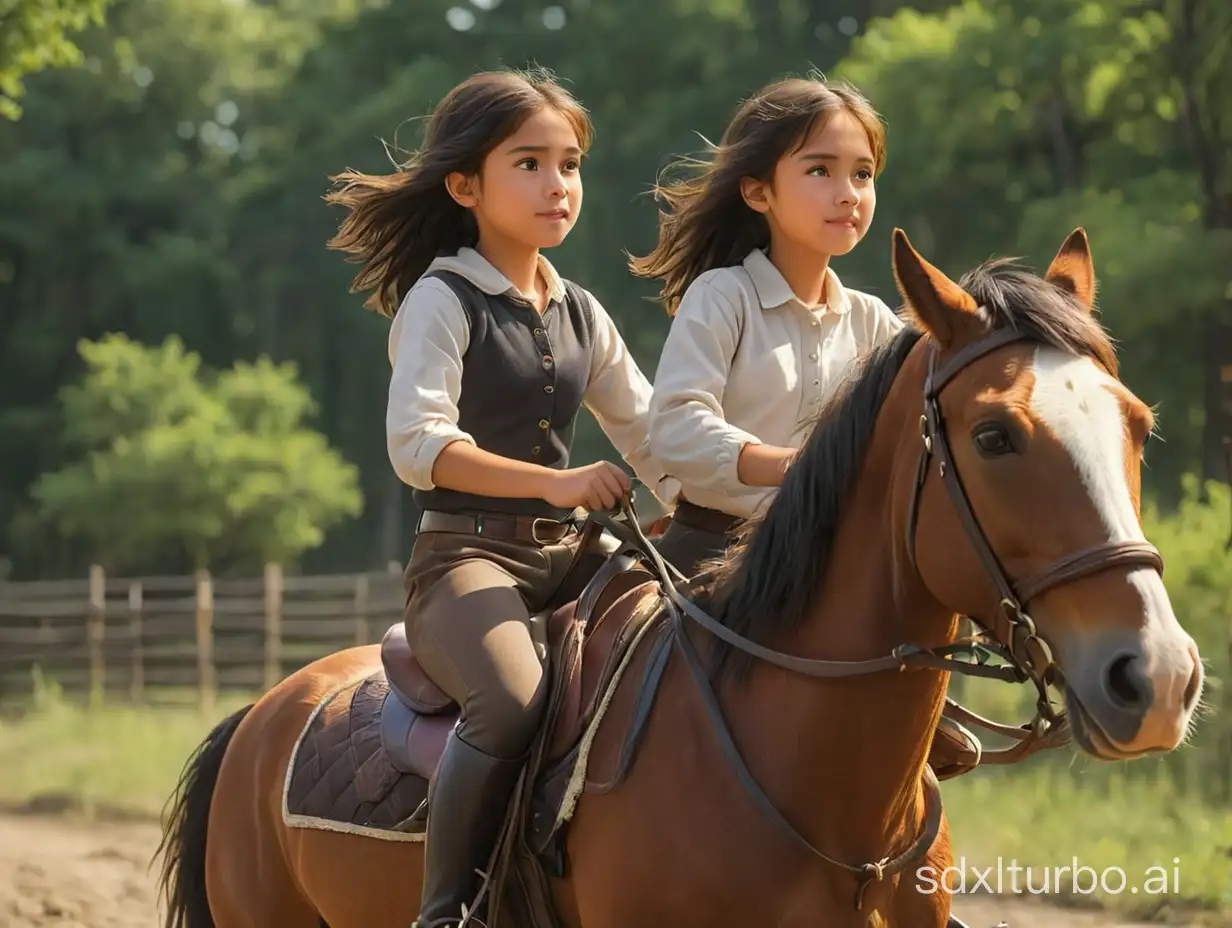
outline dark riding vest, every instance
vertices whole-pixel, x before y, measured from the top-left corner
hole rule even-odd
[[[478,447],[495,455],[559,470],[568,468],[577,415],[589,383],[594,332],[593,308],[583,290],[571,281],[564,281],[565,300],[551,302],[541,316],[530,303],[509,294],[490,295],[454,271],[437,269],[424,276],[439,278],[456,294],[467,317],[470,335],[463,357],[458,427],[473,437]],[[431,491],[414,490],[413,497],[420,509],[450,512],[483,511],[561,519],[573,511],[550,506],[545,500],[483,497],[437,487]]]

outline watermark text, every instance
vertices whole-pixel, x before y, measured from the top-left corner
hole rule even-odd
[[[940,872],[934,867],[924,866],[916,870],[918,892],[929,894],[946,891],[952,894],[1003,893],[1064,894],[1090,895],[1098,891],[1111,895],[1131,894],[1161,895],[1178,893],[1180,884],[1180,857],[1173,857],[1170,865],[1147,866],[1141,873],[1116,866],[1098,868],[1082,864],[1075,855],[1069,864],[1053,866],[1035,864],[1023,865],[1012,858],[1008,861],[998,856],[995,864],[979,867],[968,865],[965,857]]]

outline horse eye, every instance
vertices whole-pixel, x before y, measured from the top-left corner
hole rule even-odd
[[[977,429],[973,435],[973,439],[980,453],[986,456],[1001,456],[1014,453],[1015,450],[1008,433],[1004,428],[998,425],[985,425]]]

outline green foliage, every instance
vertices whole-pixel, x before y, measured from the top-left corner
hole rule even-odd
[[[1157,410],[1165,444],[1148,476],[1148,490],[1174,498],[1183,473],[1201,469],[1204,410],[1203,325],[1223,304],[1232,245],[1232,223],[1219,222],[1221,186],[1232,180],[1232,161],[1222,148],[1215,162],[1204,164],[1199,139],[1217,140],[1232,113],[1232,94],[1227,93],[1228,46],[1203,35],[1192,50],[1185,42],[1186,16],[1227,19],[1214,0],[1183,0],[1160,9],[1128,0],[1071,3],[1064,0],[967,0],[933,16],[906,7],[870,23],[836,71],[868,92],[889,123],[889,165],[877,194],[927,257],[954,276],[993,255],[1017,254],[1044,268],[1070,230],[1081,225],[1089,232],[1099,278],[1101,317],[1121,346],[1125,382]],[[856,277],[888,283],[888,246],[875,238],[850,259]],[[1203,104],[1186,110],[1187,94]]]
[[[1151,450],[1145,476],[1152,489],[1179,486],[1184,474],[1201,461],[1204,413],[1203,365],[1194,362],[1203,357],[1204,320],[1221,304],[1228,274],[1225,256],[1232,253],[1232,231],[1206,228],[1202,221],[1202,193],[1195,175],[1164,168],[1107,189],[1088,188],[1030,202],[1023,210],[1018,234],[1019,252],[1030,257],[1037,266],[1044,266],[1059,245],[1059,235],[1082,224],[1090,236],[1098,276],[1101,319],[1119,343],[1123,380],[1155,409],[1158,433],[1164,442]]]
[[[173,336],[156,349],[142,346],[119,334],[79,345],[88,370],[82,381],[61,391],[66,441],[82,453],[76,461],[39,479],[31,492],[37,507],[34,525],[86,542],[94,559],[115,571],[181,570],[207,566],[218,572],[259,569],[266,560],[293,563],[302,552],[320,545],[326,529],[362,511],[357,469],[332,450],[323,436],[305,427],[302,420],[316,409],[291,364],[276,365],[263,358],[254,364],[240,363],[215,377],[205,376],[198,357]]]
[[[0,117],[16,120],[23,112],[17,101],[24,95],[24,77],[47,68],[65,67],[82,63],[82,52],[69,36],[86,28],[90,23],[101,24],[106,7],[110,0],[0,0]]]
[[[1232,613],[1232,554],[1226,546],[1232,531],[1232,489],[1212,481],[1204,485],[1190,474],[1183,478],[1180,504],[1166,512],[1154,502],[1145,504],[1142,517],[1145,536],[1158,547],[1165,562],[1164,581],[1176,619],[1197,643],[1206,671],[1206,687],[1190,740],[1182,749],[1163,757],[1116,765],[1078,756],[1067,750],[1040,755],[1020,766],[982,770],[976,778],[1008,778],[1017,795],[1020,781],[1036,783],[1039,775],[1055,783],[1072,776],[1090,789],[1102,792],[1121,789],[1118,783],[1125,780],[1166,786],[1167,805],[1175,802],[1185,806],[1204,803],[1209,807],[1232,810],[1232,728],[1228,721],[1232,706],[1232,670],[1228,618]],[[988,718],[1014,723],[1029,721],[1034,701],[1030,686],[1014,687],[994,681],[964,679],[956,683],[959,701]],[[1189,830],[1205,829],[1203,843],[1213,840],[1211,830],[1199,821],[1170,822]],[[1132,846],[1126,834],[1108,838]],[[1228,825],[1215,825],[1213,835],[1218,838]],[[1142,853],[1157,853],[1157,842]],[[1149,464],[1153,450],[1148,446],[1146,457]],[[991,839],[994,845],[1010,833]],[[1028,836],[1020,834],[1014,840],[1027,841]],[[987,743],[1000,746],[994,735]],[[1040,765],[1052,772],[1043,775]],[[1130,821],[1125,828],[1139,827]]]
[[[1143,511],[1144,532],[1164,556],[1166,565],[1164,579],[1178,621],[1193,635],[1206,661],[1208,672],[1214,676],[1206,701],[1213,705],[1226,691],[1232,668],[1229,662],[1229,618],[1232,614],[1232,555],[1227,546],[1232,533],[1232,493],[1227,486],[1211,481],[1203,485],[1191,474],[1183,478],[1183,497],[1175,511],[1165,514],[1155,504],[1148,504]],[[1228,798],[1232,800],[1232,767],[1224,767],[1228,777]],[[1232,701],[1225,707],[1232,710]]]
[[[1079,223],[1089,228],[1101,281],[1101,310],[1120,344],[1128,383],[1157,409],[1165,444],[1153,450],[1147,492],[1173,499],[1183,473],[1202,470],[1204,325],[1222,300],[1230,248],[1220,198],[1227,193],[1232,152],[1226,5],[1216,0],[1170,0],[1149,6],[1127,0],[989,0],[841,3],[836,0],[627,0],[621,4],[354,0],[158,0],[110,0],[105,26],[81,33],[82,67],[48,70],[28,80],[25,118],[0,128],[0,445],[10,450],[0,485],[0,526],[8,527],[39,476],[71,463],[53,399],[77,369],[74,341],[117,331],[151,345],[175,334],[215,369],[262,356],[293,361],[320,407],[319,429],[359,470],[364,498],[382,501],[331,532],[309,565],[354,570],[406,557],[414,512],[407,491],[391,476],[380,426],[387,385],[386,324],[363,311],[347,287],[355,268],[323,248],[339,218],[320,198],[341,169],[391,170],[382,140],[404,151],[416,146],[424,115],[451,85],[476,69],[539,63],[554,69],[591,110],[598,136],[585,165],[586,199],[578,227],[551,259],[604,301],[648,374],[653,374],[668,321],[647,283],[629,278],[625,252],[645,253],[655,241],[656,211],[647,191],[667,162],[716,138],[739,101],[768,79],[814,69],[855,80],[888,118],[890,165],[880,180],[877,218],[867,241],[834,264],[846,283],[898,302],[889,270],[889,228],[902,225],[929,258],[955,275],[993,254],[1022,253],[1038,266]],[[9,528],[0,543],[17,577],[78,571],[82,565],[71,549],[29,547]],[[614,452],[585,416],[576,452],[582,463]]]
[[[1098,905],[1135,920],[1186,925],[1227,925],[1226,916],[1194,921],[1195,911],[1226,912],[1231,900],[1232,861],[1226,851],[1232,839],[1232,817],[1219,815],[1194,797],[1185,795],[1162,765],[1137,760],[1102,777],[1090,777],[1087,763],[1066,750],[1052,764],[1037,756],[1014,768],[986,768],[943,784],[946,814],[951,824],[955,856],[967,861],[966,889],[973,891],[979,873],[992,866],[988,880],[996,891],[997,862],[1001,861],[1002,890],[1009,899],[1016,883],[1018,894],[1042,893],[1048,871],[1047,901],[1078,907]],[[1118,893],[1120,875],[1108,871],[1105,886],[1090,892],[1092,879],[1086,871],[1074,884],[1074,858],[1079,866],[1092,867],[1097,875],[1116,867],[1125,873],[1126,891]],[[1024,868],[1032,867],[1030,890]],[[1158,878],[1167,872],[1166,887]],[[1013,863],[1024,869],[1010,871]],[[1130,892],[1132,885],[1145,891]]]
[[[193,703],[195,692],[161,689],[157,695],[172,704],[155,708],[106,702],[89,708],[66,697],[54,680],[47,681],[36,671],[30,709],[13,718],[9,710],[20,703],[6,703],[6,717],[0,717],[0,801],[6,804],[39,803],[89,815],[121,812],[157,821],[185,760],[213,726],[235,710],[254,701],[259,694],[244,692],[223,694],[213,712],[205,713]]]

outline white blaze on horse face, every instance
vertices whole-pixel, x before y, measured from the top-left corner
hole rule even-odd
[[[1032,410],[1056,436],[1071,458],[1107,533],[1107,541],[1143,540],[1126,476],[1125,456],[1127,447],[1122,407],[1113,390],[1115,382],[1089,358],[1070,355],[1050,347],[1036,349],[1034,364],[1035,382],[1031,399]]]
[[[1070,457],[1104,528],[1107,542],[1144,540],[1128,483],[1126,455],[1129,449],[1121,403],[1114,389],[1117,383],[1089,358],[1074,356],[1050,347],[1037,348],[1033,368],[1035,380],[1030,406],[1042,424],[1051,430]],[[1194,670],[1193,640],[1178,623],[1161,577],[1155,570],[1145,567],[1129,571],[1128,582],[1137,595],[1142,623],[1137,634],[1147,674],[1155,686],[1154,705],[1139,736],[1165,743],[1173,737],[1172,730],[1189,718],[1182,696]],[[1081,665],[1082,646],[1070,641],[1079,648],[1069,656]]]

